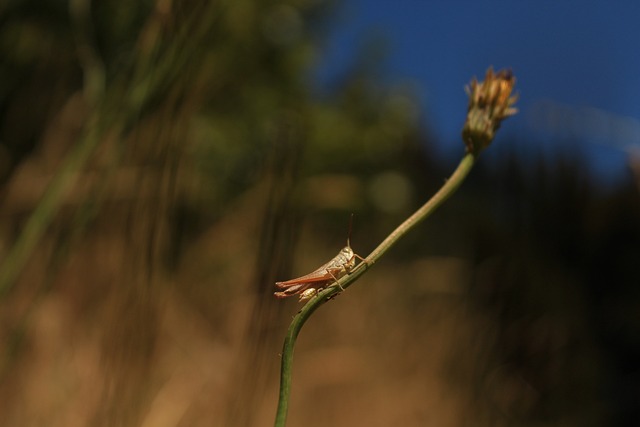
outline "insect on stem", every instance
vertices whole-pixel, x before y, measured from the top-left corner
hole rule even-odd
[[[331,260],[309,274],[293,279],[281,282],[276,282],[276,287],[282,290],[274,293],[277,298],[283,298],[295,295],[299,295],[299,300],[304,301],[313,298],[319,291],[336,282],[341,278],[353,270],[356,264],[356,259],[367,262],[362,257],[354,253],[350,245],[353,216],[353,213],[350,218],[347,240],[347,245]]]

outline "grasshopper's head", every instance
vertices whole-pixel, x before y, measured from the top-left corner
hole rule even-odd
[[[346,272],[350,271],[355,265],[356,257],[354,252],[349,245],[341,249],[339,256],[343,258],[343,267]]]
[[[354,252],[350,246],[348,245],[341,249],[340,254],[344,256],[348,259],[349,259],[353,258],[354,254]]]

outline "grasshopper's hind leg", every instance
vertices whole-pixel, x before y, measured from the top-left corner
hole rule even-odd
[[[333,278],[334,282],[332,285],[338,285],[339,289],[340,287],[341,292],[344,292],[345,290],[339,283],[339,278],[334,275],[331,271],[328,271],[328,272],[331,276]]]

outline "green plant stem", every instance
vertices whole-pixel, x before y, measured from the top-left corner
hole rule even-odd
[[[458,189],[474,165],[477,154],[467,152],[452,175],[434,196],[401,224],[381,243],[349,274],[341,278],[336,284],[325,289],[307,303],[297,314],[290,325],[284,341],[281,363],[281,377],[279,399],[274,427],[285,427],[291,388],[292,365],[295,342],[302,327],[307,320],[316,310],[333,296],[351,285],[375,263],[403,236],[419,223],[430,215]]]
[[[11,248],[5,259],[0,264],[0,296],[8,292],[27,262],[31,254],[37,245],[63,201],[66,193],[78,179],[78,172],[86,162],[99,140],[99,131],[95,125],[90,125],[87,132],[79,143],[73,147],[62,165],[39,202],[36,208],[27,221],[17,241]]]

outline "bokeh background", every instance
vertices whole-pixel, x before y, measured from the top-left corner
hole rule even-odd
[[[280,347],[298,302],[273,298],[274,282],[305,273],[327,261],[344,245],[350,213],[355,214],[351,246],[363,256],[436,191],[465,151],[458,137],[467,108],[463,86],[491,66],[513,68],[522,111],[507,122],[459,192],[352,287],[315,314],[303,330],[296,349],[289,426],[635,426],[640,418],[640,178],[640,57],[637,53],[639,5],[634,1],[527,2],[307,0],[155,1],[23,0],[0,3],[0,426],[269,426],[273,421],[277,401]]]

